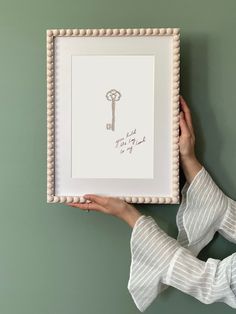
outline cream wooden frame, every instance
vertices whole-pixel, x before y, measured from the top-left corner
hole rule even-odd
[[[54,115],[55,108],[54,99],[54,39],[58,36],[113,36],[173,36],[173,62],[172,103],[172,197],[157,197],[149,196],[145,197],[121,196],[119,198],[129,203],[154,203],[179,204],[179,104],[180,50],[180,32],[178,28],[136,28],[134,29],[55,29],[47,30],[47,202],[50,203],[87,202],[82,196],[58,196],[54,194],[55,180],[55,143],[54,138],[55,134]]]

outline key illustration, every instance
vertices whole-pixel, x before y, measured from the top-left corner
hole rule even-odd
[[[120,100],[121,94],[120,92],[114,89],[110,89],[106,94],[106,97],[108,101],[111,101],[112,107],[112,121],[111,123],[107,123],[106,126],[107,129],[110,130],[114,131],[115,129],[115,108],[116,102]]]

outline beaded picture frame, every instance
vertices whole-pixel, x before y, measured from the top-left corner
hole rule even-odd
[[[179,200],[179,93],[180,71],[180,28],[130,28],[128,29],[53,29],[47,30],[47,148],[47,203],[56,203],[87,202],[82,196],[86,193],[105,195],[117,197],[129,203],[178,204]],[[80,49],[86,47],[86,38],[92,38],[100,41],[98,46],[100,47],[104,39],[112,39],[113,54],[122,55],[122,43],[116,51],[116,39],[122,38],[127,41],[123,47],[127,47],[127,55],[155,55],[155,62],[157,59],[157,67],[154,71],[162,71],[155,84],[159,84],[159,90],[155,100],[155,112],[154,120],[159,120],[155,132],[159,134],[154,144],[158,146],[154,155],[155,171],[153,179],[120,179],[99,179],[79,181],[71,177],[71,139],[68,134],[71,129],[71,111],[65,112],[71,104],[66,98],[68,93],[72,88],[68,81],[68,77],[62,80],[65,66],[62,59],[65,54],[60,54],[60,42],[65,39],[64,52],[71,56],[79,54]],[[119,92],[112,89],[106,100],[114,105],[123,95],[119,94],[119,99],[115,99]],[[107,125],[107,129],[113,130],[114,126],[114,118],[111,124]],[[103,54],[106,55],[110,53],[104,45]],[[165,77],[166,83],[160,82],[160,76]],[[94,55],[101,54],[101,51],[94,50]],[[164,61],[160,59],[165,55],[169,57]],[[69,87],[64,92],[63,88],[67,83]],[[61,81],[57,82],[59,73]],[[135,47],[136,38],[139,42]],[[63,95],[63,101],[59,98]],[[158,49],[163,51],[159,54]],[[145,46],[150,47],[145,50]],[[140,166],[145,167],[145,164]]]

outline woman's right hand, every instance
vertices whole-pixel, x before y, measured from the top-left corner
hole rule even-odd
[[[72,206],[73,207],[77,207],[84,210],[92,210],[111,215],[115,216],[120,219],[127,223],[130,227],[134,227],[135,224],[137,220],[141,215],[141,213],[132,205],[116,197],[111,197],[92,194],[85,194],[83,197],[90,202],[80,203],[67,203],[66,205]]]
[[[180,110],[181,108],[180,117],[180,128],[181,132],[180,137],[180,161],[187,181],[189,185],[197,173],[201,170],[202,166],[197,159],[195,153],[195,136],[192,121],[191,113],[189,107],[181,95],[180,98]]]

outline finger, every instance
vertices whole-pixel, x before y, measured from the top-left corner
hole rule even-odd
[[[193,126],[192,121],[191,112],[189,108],[189,107],[186,102],[182,96],[180,96],[180,102],[182,110],[184,113],[184,117],[188,126],[189,129],[192,134],[194,134]]]
[[[184,117],[188,126],[189,129],[192,134],[193,135],[194,135],[194,131],[192,121],[191,112],[188,105],[187,104],[187,103],[182,96],[180,96],[180,100],[181,108],[184,113]]]
[[[94,202],[89,202],[91,203],[83,203],[79,204],[79,208],[87,210],[103,211],[104,211],[104,208],[100,205]]]
[[[95,203],[91,202],[89,203],[68,203],[67,205],[85,210],[90,210],[103,211],[103,208],[99,205]]]
[[[96,195],[94,194],[85,194],[83,197],[88,200],[89,200],[98,204],[98,205],[105,206],[108,204],[108,197]]]
[[[191,133],[187,124],[184,118],[184,114],[182,111],[180,114],[180,123],[181,135],[186,136],[192,135],[191,134]]]

